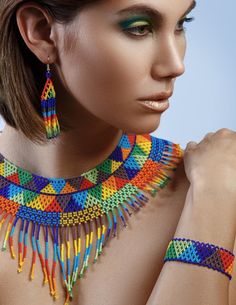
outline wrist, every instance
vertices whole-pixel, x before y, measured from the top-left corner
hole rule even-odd
[[[197,265],[210,268],[218,271],[222,273],[227,276],[231,281],[232,277],[232,274],[235,256],[232,252],[222,247],[209,243],[199,241],[191,239],[181,238],[173,238],[169,244],[164,258],[164,262],[169,261],[178,261]]]
[[[223,202],[221,202],[222,208],[221,210],[217,209],[217,205],[214,205],[215,202],[211,198],[205,197],[201,193],[199,196],[197,191],[190,187],[187,195],[186,202],[175,233],[174,237],[182,238],[187,238],[200,241],[201,242],[211,243],[224,248],[232,252],[233,252],[236,231],[235,218],[232,214],[228,212],[224,212],[225,207]]]
[[[194,179],[191,183],[192,189],[193,187],[194,194],[197,193],[198,197],[201,193],[204,195],[206,194],[212,198],[225,199],[225,193],[229,199],[232,198],[236,198],[236,185],[234,181],[229,177],[228,179],[224,179],[220,176],[216,175],[207,177],[202,175]]]
[[[189,189],[188,200],[186,201],[186,205],[191,205],[195,213],[201,215],[205,215],[206,219],[209,214],[209,219],[216,222],[220,222],[228,224],[235,229],[235,235],[236,233],[236,194],[227,191],[219,186],[211,184],[196,183],[191,185]]]

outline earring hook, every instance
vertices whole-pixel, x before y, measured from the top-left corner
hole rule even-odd
[[[50,71],[50,57],[48,56],[47,70]]]

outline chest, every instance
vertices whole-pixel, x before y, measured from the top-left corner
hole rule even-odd
[[[122,304],[143,305],[145,304],[157,279],[163,265],[163,258],[169,242],[175,231],[184,203],[186,194],[188,187],[188,183],[181,183],[174,189],[171,181],[165,188],[158,192],[155,199],[148,195],[150,200],[145,207],[134,213],[128,220],[128,226],[124,230],[122,226],[118,226],[117,237],[110,239],[104,248],[102,255],[100,255],[96,264],[91,264],[85,273],[83,278],[78,280],[74,288],[74,298],[71,305],[114,305]],[[33,281],[29,281],[29,277],[32,252],[29,247],[22,274],[17,274],[18,257],[14,261],[10,257],[9,250],[0,253],[1,266],[0,273],[0,305],[7,305],[30,304],[38,305],[45,304],[53,304],[58,305],[64,304],[64,292],[62,285],[59,267],[57,265],[57,282],[58,298],[55,302],[49,295],[48,283],[43,287],[43,278],[39,259],[37,258],[35,272],[35,277]],[[50,249],[49,258],[51,263],[53,254]],[[17,238],[14,241],[14,247],[17,248]],[[0,242],[3,243],[2,236]],[[3,227],[2,230],[7,229]]]
[[[163,258],[169,242],[175,232],[184,204],[189,185],[186,179],[179,177],[178,181],[174,183],[170,182],[168,186],[157,194],[154,199],[149,196],[150,200],[148,204],[139,211],[134,213],[128,220],[128,227],[125,229],[118,225],[117,237],[111,238],[104,248],[103,252],[96,264],[91,264],[89,268],[85,273],[83,278],[78,281],[74,288],[74,298],[70,305],[118,305],[123,304],[142,305],[146,304],[148,298],[163,266]],[[37,256],[35,272],[35,279],[29,282],[29,272],[31,264],[31,257],[32,253],[29,249],[22,273],[17,274],[18,258],[11,260],[9,250],[0,253],[1,268],[0,269],[0,305],[6,305],[35,304],[33,305],[50,304],[59,305],[64,304],[64,293],[60,273],[59,266],[57,266],[57,281],[58,299],[54,301],[50,296],[48,284],[43,287],[43,278],[40,263]],[[233,278],[230,283],[229,296],[230,301],[229,305],[236,305],[236,268],[234,268]],[[49,254],[50,261],[52,259],[52,250]],[[14,245],[17,249],[17,240],[15,240]],[[0,242],[3,242],[2,233],[1,235]],[[3,225],[2,230],[6,229]],[[236,247],[233,252],[236,253]]]

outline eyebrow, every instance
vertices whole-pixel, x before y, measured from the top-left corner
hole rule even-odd
[[[150,16],[150,17],[162,19],[162,16],[160,12],[154,8],[151,7],[147,5],[141,4],[135,4],[133,5],[132,5],[117,12],[119,13],[116,14],[120,15],[127,14],[127,13],[131,15],[136,14],[140,14],[144,13]],[[182,18],[189,14],[196,6],[197,4],[195,0],[194,0],[189,7],[181,17]]]

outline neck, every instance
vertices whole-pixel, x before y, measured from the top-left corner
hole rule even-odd
[[[0,151],[4,157],[16,165],[28,171],[41,176],[51,178],[69,178],[78,176],[99,164],[107,158],[117,145],[122,135],[122,131],[111,127],[101,128],[100,129],[92,128],[86,131],[76,130],[61,134],[53,143],[49,141],[44,145],[35,144],[18,131],[6,124],[0,136]]]

